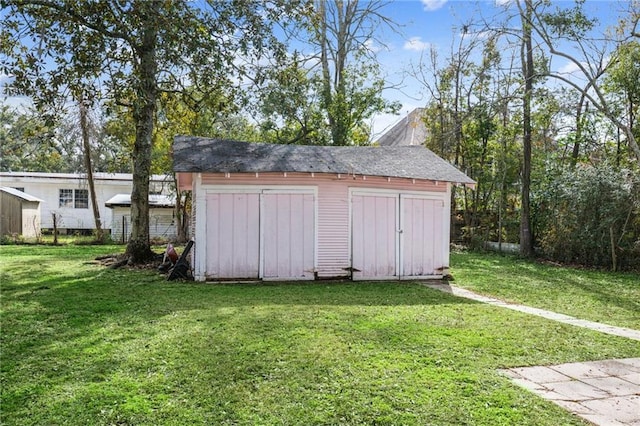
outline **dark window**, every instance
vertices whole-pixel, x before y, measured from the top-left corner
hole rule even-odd
[[[75,192],[75,205],[74,203],[75,208],[81,208],[85,209],[88,208],[89,204],[88,197],[88,190],[84,189],[76,189]]]
[[[60,189],[59,192],[59,207],[73,207],[73,190],[71,189]]]
[[[24,187],[16,187],[12,188],[22,192],[26,192],[24,191]]]

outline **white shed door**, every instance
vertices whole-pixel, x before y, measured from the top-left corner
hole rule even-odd
[[[284,278],[291,279],[314,279],[315,214],[314,195],[310,193],[278,193],[265,191],[262,195],[263,254],[263,272],[262,277],[266,279]]]
[[[401,262],[403,276],[420,276],[441,274],[436,269],[441,267],[444,263],[442,244],[443,237],[446,237],[448,243],[448,236],[443,236],[442,220],[448,220],[444,216],[444,201],[422,198],[416,196],[402,195],[400,200],[401,204]]]
[[[232,278],[236,279],[247,278],[258,278],[259,274],[260,232],[260,216],[259,212],[260,202],[260,193],[214,193],[207,196],[207,244],[206,269],[208,277],[217,278]]]
[[[369,277],[383,278],[385,277],[392,278],[397,275],[397,218],[398,194],[352,194],[352,266],[354,270],[353,279],[365,279]]]

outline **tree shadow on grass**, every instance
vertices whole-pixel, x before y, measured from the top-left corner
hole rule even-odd
[[[322,282],[270,283],[266,285],[214,285],[189,282],[166,282],[163,276],[150,271],[111,270],[105,269],[75,273],[72,269],[52,275],[53,262],[42,261],[37,268],[37,272],[22,270],[10,270],[5,274],[9,279],[2,282],[3,312],[3,350],[6,356],[16,362],[46,348],[64,349],[66,341],[86,347],[77,347],[78,352],[89,351],[99,343],[105,328],[128,330],[157,322],[168,316],[187,311],[218,312],[269,306],[331,307],[336,306],[379,306],[383,307],[406,306],[466,305],[474,302],[434,291],[415,283],[403,282]]]

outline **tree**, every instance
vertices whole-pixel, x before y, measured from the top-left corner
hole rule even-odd
[[[289,65],[282,67],[275,66],[268,70],[267,84],[257,93],[260,99],[259,114],[262,118],[260,125],[264,141],[289,144],[326,145],[331,142],[330,134],[326,131],[325,116],[320,105],[320,98],[318,88],[320,83],[317,75],[312,71],[304,67],[305,60],[301,58],[298,52],[294,52],[289,61]]]
[[[102,242],[104,237],[99,209],[95,188],[93,176],[93,167],[91,153],[90,132],[87,109],[87,103],[80,94],[78,100],[80,123],[82,136],[83,154],[84,163],[88,184],[96,230],[96,239],[100,242]]]
[[[581,93],[593,107],[605,116],[623,133],[634,157],[640,163],[640,147],[629,120],[619,115],[614,102],[607,98],[604,88],[605,83],[603,76],[624,58],[624,49],[611,49],[610,44],[623,45],[634,39],[640,38],[637,28],[640,17],[639,4],[636,0],[629,3],[628,25],[621,25],[617,39],[610,37],[595,39],[586,36],[593,27],[595,20],[588,18],[582,9],[583,1],[578,1],[573,9],[557,9],[552,12],[545,11],[543,3],[537,7],[532,7],[531,13],[527,18],[532,31],[537,35],[548,51],[550,60],[554,57],[562,58],[570,62],[587,84],[580,84],[579,80],[549,69],[543,75],[560,81]],[[571,43],[575,54],[561,47],[562,41]]]
[[[379,76],[379,67],[368,44],[373,40],[375,31],[379,31],[381,26],[394,27],[393,22],[379,12],[385,3],[378,1],[361,2],[357,0],[346,1],[340,0],[316,0],[314,13],[309,28],[311,44],[315,46],[319,55],[321,72],[320,79],[320,98],[322,107],[327,116],[333,145],[346,145],[354,143],[354,132],[363,125],[363,121],[376,112],[396,112],[399,108],[398,104],[388,102],[380,96],[385,82]]]
[[[626,120],[633,136],[637,139],[640,138],[640,133],[637,126],[637,118],[640,107],[640,41],[633,40],[628,42],[620,44],[613,55],[617,60],[606,70],[604,89],[608,93],[620,93],[621,105],[624,105],[620,112],[620,116],[626,116]],[[620,148],[618,147],[616,158],[617,165],[620,163]]]
[[[283,13],[282,3],[287,5],[287,18],[294,20],[298,4],[277,0],[222,2],[210,1],[200,7],[188,2],[134,0],[130,2],[57,0],[7,0],[0,44],[4,58],[2,66],[5,73],[16,76],[13,85],[14,93],[32,95],[38,107],[55,106],[67,89],[79,86],[79,82],[91,82],[95,93],[100,93],[129,110],[135,124],[135,138],[132,152],[133,164],[133,188],[131,196],[132,230],[126,252],[132,262],[141,262],[151,257],[149,234],[149,179],[156,108],[160,92],[182,92],[187,83],[205,92],[237,87],[234,76],[247,75],[246,65],[257,56],[273,52],[279,45],[271,35],[271,22]]]
[[[33,110],[19,110],[3,104],[0,108],[0,171],[38,171],[57,172],[64,171],[65,153],[56,142],[54,127],[54,122],[45,122],[40,114]]]
[[[533,11],[533,7],[532,0],[525,0],[524,10],[518,2],[522,24],[522,65],[523,77],[525,84],[523,98],[523,157],[522,180],[520,230],[520,253],[525,256],[533,256],[533,239],[531,225],[530,199],[532,140],[531,115],[531,107],[533,92],[534,64],[533,56],[531,18]]]

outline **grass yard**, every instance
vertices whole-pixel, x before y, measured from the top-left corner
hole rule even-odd
[[[0,423],[10,425],[68,424],[73,425],[300,424],[495,425],[586,425],[559,407],[515,386],[496,370],[507,367],[640,356],[640,343],[464,300],[411,283],[318,283],[251,285],[220,285],[168,282],[152,271],[107,270],[90,262],[96,255],[115,252],[123,247],[64,246],[60,247],[2,246],[0,268],[1,298]],[[456,283],[470,285],[473,264],[500,277],[503,259],[462,254],[455,256]],[[541,275],[545,266],[520,268],[523,282]],[[606,302],[616,307],[634,306],[622,295]]]
[[[452,273],[455,278],[454,284],[482,294],[496,297],[503,300],[549,310],[593,321],[640,330],[640,275],[636,273],[614,273],[605,271],[587,270],[565,267],[551,266],[537,262],[525,260],[512,255],[504,255],[492,253],[454,252],[451,256]]]

